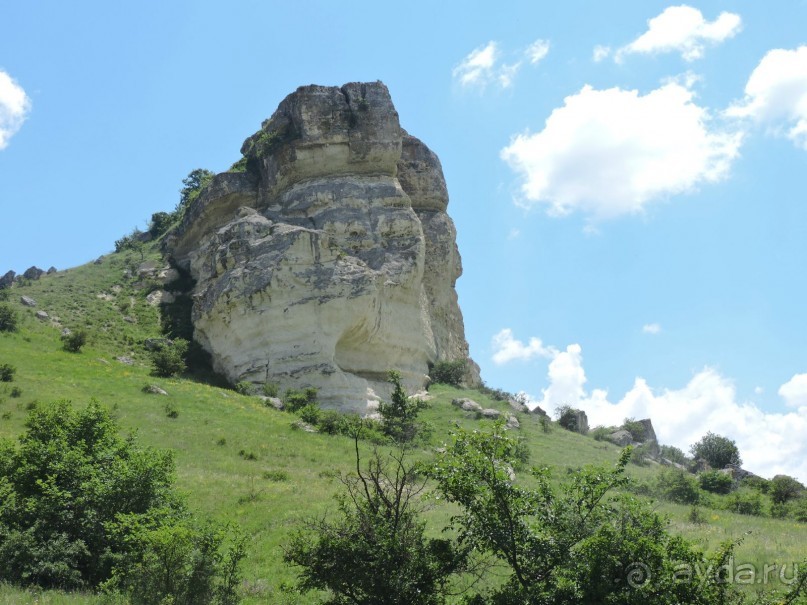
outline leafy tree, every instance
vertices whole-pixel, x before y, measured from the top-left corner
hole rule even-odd
[[[676,469],[666,469],[657,476],[657,484],[659,495],[663,498],[681,504],[696,504],[700,499],[700,494],[696,480],[692,475],[685,471]]]
[[[376,450],[367,465],[362,469],[357,432],[354,436],[356,452],[356,474],[341,477],[347,493],[338,498],[339,519],[310,520],[305,528],[294,535],[285,553],[285,561],[299,567],[299,588],[305,592],[313,590],[328,590],[331,596],[325,602],[329,605],[438,605],[445,603],[451,577],[465,568],[468,550],[460,548],[447,538],[425,538],[425,524],[420,519],[419,500],[425,486],[425,480],[416,478],[414,467],[406,463],[404,449],[385,457]]]
[[[705,436],[699,441],[690,447],[693,457],[703,459],[714,469],[722,469],[731,464],[738,465],[743,464],[736,443],[731,439],[718,435],[708,431]]]
[[[13,332],[17,331],[18,327],[17,315],[13,308],[7,304],[3,303],[0,306],[0,332]]]
[[[121,514],[145,515],[158,508],[178,511],[179,505],[171,490],[174,468],[173,458],[169,453],[139,447],[133,439],[123,439],[117,435],[117,427],[107,412],[95,400],[82,410],[74,411],[65,401],[33,409],[26,423],[27,431],[16,446],[6,442],[0,458],[0,579],[19,584],[35,584],[46,587],[79,588],[97,585],[111,575],[113,555],[126,549],[125,544],[109,530]]]
[[[562,405],[555,410],[558,420],[558,424],[567,430],[574,432],[578,432],[578,410],[575,409],[568,405]]]
[[[390,403],[382,402],[379,407],[384,433],[396,441],[402,443],[410,441],[414,438],[418,431],[417,419],[419,412],[426,406],[423,402],[409,398],[402,385],[400,374],[396,371],[389,371],[388,380],[393,386],[393,390]]]
[[[66,351],[76,353],[80,352],[81,348],[86,344],[87,336],[86,332],[82,330],[63,335],[61,339],[63,348]]]
[[[666,445],[660,445],[660,456],[675,463],[683,465],[687,464],[689,460],[681,449],[674,446]]]
[[[644,424],[632,418],[625,418],[621,428],[629,432],[634,442],[644,442],[647,437],[647,432]]]
[[[564,604],[591,603],[668,605],[674,603],[707,604],[728,603],[727,594],[734,588],[715,577],[705,579],[703,583],[676,581],[675,571],[680,564],[707,565],[702,554],[682,538],[668,534],[665,521],[646,505],[632,498],[612,493],[628,484],[624,472],[631,450],[627,447],[615,468],[585,467],[555,489],[547,469],[533,469],[535,488],[529,489],[514,482],[511,470],[516,442],[504,432],[501,422],[490,432],[458,430],[451,448],[441,455],[428,471],[447,500],[460,506],[461,512],[452,521],[460,532],[460,542],[479,551],[492,554],[511,571],[505,583],[486,598],[481,596],[469,602],[501,605]],[[730,545],[713,560],[725,562],[731,551]],[[638,562],[645,578],[633,575]]]
[[[172,213],[162,212],[152,213],[149,231],[152,237],[158,237],[167,231],[175,219],[175,215]]]
[[[168,343],[163,343],[150,352],[153,368],[153,373],[158,376],[165,377],[170,377],[180,374],[186,370],[187,366],[185,360],[189,345],[188,341],[181,339],[176,339]]]
[[[724,472],[718,470],[704,471],[697,477],[701,488],[712,493],[723,494],[729,493],[732,489],[734,482],[731,476]]]
[[[195,169],[189,173],[187,177],[182,181],[183,187],[180,191],[180,201],[177,206],[175,212],[177,218],[181,218],[184,213],[187,209],[198,197],[201,192],[212,180],[216,174],[206,169]]]
[[[804,485],[794,478],[786,475],[776,475],[770,482],[769,494],[774,503],[778,504],[782,504],[798,497],[805,489]]]
[[[453,361],[438,361],[429,368],[429,376],[433,382],[446,384],[454,386],[460,386],[467,370],[467,360],[455,360]]]

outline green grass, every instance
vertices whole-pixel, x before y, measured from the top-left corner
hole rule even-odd
[[[316,595],[301,596],[289,590],[296,574],[282,562],[283,544],[302,519],[335,509],[333,497],[342,486],[334,474],[350,471],[354,465],[353,442],[346,437],[309,434],[291,428],[296,416],[264,406],[258,398],[240,395],[234,391],[186,379],[158,379],[151,376],[148,358],[141,345],[144,338],[159,337],[159,312],[145,302],[145,295],[156,285],[148,282],[137,288],[133,279],[124,279],[124,271],[140,263],[139,253],[109,255],[100,262],[49,276],[11,291],[10,303],[20,313],[20,332],[0,335],[0,363],[9,362],[18,368],[15,382],[0,384],[0,437],[16,438],[23,430],[28,409],[40,403],[66,398],[81,407],[94,397],[112,409],[125,432],[137,432],[143,443],[175,451],[177,463],[177,484],[198,513],[239,524],[249,536],[249,551],[244,566],[246,603],[317,603]],[[708,523],[696,526],[686,521],[690,508],[664,503],[657,508],[671,517],[671,528],[713,550],[721,541],[745,538],[737,553],[737,560],[761,565],[767,562],[792,563],[806,556],[807,524],[702,509]],[[551,433],[543,432],[537,417],[519,414],[522,434],[531,451],[530,465],[551,467],[558,481],[585,463],[615,463],[620,450],[612,445],[565,431],[553,423]],[[454,397],[471,397],[483,406],[510,412],[509,406],[478,393],[435,384],[430,391],[434,398],[421,416],[435,428],[432,439],[412,453],[418,459],[428,459],[456,426],[472,428],[490,424],[449,404]],[[1,604],[93,605],[102,601],[92,595],[30,592],[0,585]],[[79,354],[61,350],[60,327],[34,318],[38,309],[60,318],[60,326],[89,331],[89,342]],[[427,513],[435,533],[446,522],[452,511],[438,507]],[[657,468],[630,466],[630,473],[639,480],[651,481]],[[168,391],[168,396],[145,394],[142,389],[145,384],[155,384]],[[37,299],[37,309],[21,307],[19,297],[23,294]],[[122,354],[134,358],[134,365],[124,365],[114,359]],[[165,415],[168,404],[179,412],[175,419]],[[12,398],[9,391],[15,386],[22,390],[22,397]],[[155,252],[148,252],[146,259],[159,260]]]

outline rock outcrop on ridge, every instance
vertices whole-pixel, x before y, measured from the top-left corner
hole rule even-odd
[[[304,86],[284,99],[270,119],[242,145],[242,170],[218,174],[187,211],[183,222],[166,241],[174,263],[196,279],[193,313],[194,337],[212,356],[215,368],[231,381],[274,382],[284,388],[318,387],[321,402],[362,413],[388,393],[387,370],[397,369],[410,392],[424,387],[429,363],[469,358],[463,323],[454,285],[462,270],[454,224],[446,212],[448,195],[439,159],[424,143],[404,132],[384,83],[351,83],[341,87]],[[478,367],[469,359],[469,381],[478,381]]]

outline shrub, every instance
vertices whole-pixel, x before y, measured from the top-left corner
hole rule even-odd
[[[605,441],[609,435],[614,431],[610,427],[597,426],[590,431],[589,434],[591,436],[597,441]]]
[[[686,472],[681,470],[673,469],[666,469],[658,475],[657,482],[657,488],[660,496],[673,502],[684,504],[695,504],[699,502],[700,496],[696,479]]]
[[[698,506],[692,506],[688,515],[688,519],[690,523],[701,525],[706,523],[706,519]]]
[[[9,364],[5,363],[0,365],[0,382],[12,382],[16,373],[16,368]]]
[[[802,493],[805,488],[804,485],[794,478],[786,475],[776,475],[770,482],[770,489],[769,491],[772,501],[780,504],[796,498]]]
[[[433,382],[446,384],[454,386],[460,386],[466,373],[467,365],[467,360],[457,360],[453,361],[439,361],[433,364],[429,369],[429,376]]]
[[[274,397],[274,398],[278,397],[279,391],[279,386],[275,383],[268,382],[263,385],[262,389],[264,396],[269,397]]]
[[[292,389],[287,389],[283,397],[283,402],[286,410],[292,412],[296,412],[309,403],[310,403],[306,395],[303,391]]]
[[[171,225],[176,216],[171,213],[163,212],[159,212],[152,214],[149,231],[150,235],[155,238],[166,232]]]
[[[704,460],[714,469],[722,469],[731,464],[738,465],[743,464],[736,443],[730,439],[707,431],[707,434],[691,447],[691,452],[694,458],[699,458]]]
[[[577,420],[577,413],[579,412],[568,405],[562,405],[556,409],[556,413],[559,425],[568,430],[574,432],[578,431]]]
[[[647,437],[646,428],[641,422],[637,421],[633,418],[625,418],[621,427],[623,429],[630,433],[633,441],[641,443],[644,442]]]
[[[540,415],[539,420],[540,425],[543,433],[550,433],[552,430],[552,426],[551,421],[549,417],[545,415]]]
[[[382,401],[378,409],[381,416],[383,431],[394,440],[401,443],[413,440],[418,431],[417,417],[424,406],[424,402],[410,399],[402,386],[400,374],[396,371],[389,371],[388,380],[393,386],[390,404]]]
[[[172,491],[174,465],[171,453],[141,448],[133,438],[125,439],[118,436],[116,423],[98,403],[92,402],[83,410],[73,411],[68,402],[60,402],[47,406],[40,406],[29,414],[26,432],[15,446],[6,444],[0,458],[0,489],[3,493],[0,520],[0,580],[27,585],[35,584],[45,587],[78,588],[97,585],[111,576],[115,557],[130,548],[126,532],[112,529],[124,515],[132,518],[149,517],[155,524],[178,513],[182,507]]]
[[[22,393],[22,390],[18,387],[16,386],[12,388],[10,392],[10,396],[13,398],[17,398],[21,397]]]
[[[8,287],[0,287],[0,302],[4,302],[9,300],[10,294]]]
[[[289,480],[289,476],[287,472],[279,470],[272,471],[267,471],[263,473],[264,479],[275,482],[284,482]]]
[[[698,480],[701,488],[706,491],[718,494],[728,494],[732,489],[734,483],[732,477],[726,473],[716,470],[702,472],[698,477]]]
[[[317,425],[319,420],[321,411],[318,404],[314,403],[309,403],[299,409],[298,414],[303,421],[312,425]]]
[[[182,180],[183,187],[180,191],[180,201],[177,206],[174,213],[177,219],[181,219],[189,206],[196,200],[202,191],[212,180],[215,174],[207,169],[195,169],[189,173],[187,177]]]
[[[242,395],[250,395],[253,391],[253,387],[252,383],[245,381],[241,381],[236,384],[234,388],[236,392]]]
[[[163,343],[150,352],[153,368],[153,372],[156,376],[165,377],[170,377],[180,374],[186,370],[185,356],[188,350],[189,342],[183,339],[176,339],[170,343]]]
[[[755,491],[744,489],[740,489],[729,496],[726,505],[727,510],[744,515],[761,515],[762,511],[762,499],[760,494]]]
[[[647,465],[647,461],[650,456],[650,450],[648,446],[644,444],[642,444],[631,448],[630,462],[638,466],[643,466]]]
[[[81,348],[86,344],[87,336],[86,332],[82,330],[78,330],[78,331],[63,335],[61,338],[62,342],[62,346],[65,351],[76,353],[80,352]]]
[[[682,450],[674,446],[666,445],[660,445],[660,456],[672,462],[683,465],[686,465],[689,461],[687,457]]]
[[[169,418],[174,419],[178,418],[179,412],[175,405],[171,403],[167,403],[164,408],[166,416]]]
[[[7,304],[3,303],[0,303],[0,332],[13,332],[17,331],[18,327],[17,315],[13,308]]]
[[[741,484],[757,491],[763,494],[767,494],[770,489],[770,481],[761,477],[753,475],[749,475],[741,480]]]

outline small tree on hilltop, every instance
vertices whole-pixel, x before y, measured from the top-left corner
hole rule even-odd
[[[708,432],[700,441],[691,446],[691,452],[694,458],[699,458],[705,460],[713,469],[722,469],[729,465],[741,465],[742,462],[739,451],[734,441],[728,438],[709,432]]]

